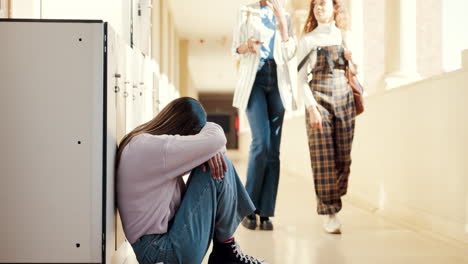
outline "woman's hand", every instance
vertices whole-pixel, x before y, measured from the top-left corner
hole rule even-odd
[[[322,134],[323,134],[323,128],[322,117],[317,107],[318,106],[310,106],[307,108],[309,115],[309,121],[311,126],[316,129],[319,129]]]
[[[224,174],[227,170],[227,165],[224,156],[221,152],[218,152],[218,153],[208,160],[207,162],[210,168],[210,169],[213,179],[220,179],[224,178]],[[207,171],[206,163],[202,165],[203,173]]]
[[[284,42],[288,41],[289,37],[288,28],[285,9],[281,6],[280,1],[281,0],[266,0],[266,3],[273,11],[277,21],[278,21],[278,26],[281,33],[281,37],[283,42]]]
[[[280,25],[282,24],[284,25],[286,24],[286,20],[285,11],[281,4],[279,0],[266,0],[266,5],[272,9],[277,20]]]
[[[264,43],[260,41],[253,38],[250,39],[246,42],[248,43],[241,44],[237,49],[237,53],[242,54],[244,54],[248,52],[255,54],[256,54],[255,45],[261,45]]]

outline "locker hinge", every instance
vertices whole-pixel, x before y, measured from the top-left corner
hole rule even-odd
[[[106,234],[102,233],[102,252],[105,252],[105,235]]]

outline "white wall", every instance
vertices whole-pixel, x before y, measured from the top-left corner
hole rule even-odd
[[[462,63],[460,57],[461,51],[468,48],[468,36],[467,32],[468,24],[468,17],[466,14],[466,10],[468,10],[468,1],[464,0],[442,0],[443,34],[443,68],[447,71],[452,71],[460,68]]]
[[[0,18],[7,18],[8,16],[8,1],[6,0],[0,0]]]
[[[468,168],[466,161],[468,154],[468,118],[465,114],[468,110],[466,105],[468,76],[468,67],[461,70],[436,76],[426,80],[367,98],[367,112],[358,118],[353,153],[352,178],[349,192],[352,196],[375,206],[382,214],[402,220],[428,230],[446,235],[468,243],[468,235],[465,231],[465,226],[468,222],[467,216],[468,182]],[[464,51],[465,61],[468,61],[468,51]]]
[[[41,8],[40,1],[38,0],[13,0],[15,1],[11,1],[11,14],[12,18],[40,18],[41,16]]]

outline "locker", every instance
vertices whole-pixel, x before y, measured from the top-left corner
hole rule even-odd
[[[114,200],[114,160],[117,143],[126,133],[128,114],[127,82],[132,82],[128,69],[125,53],[129,47],[114,32],[107,23],[97,20],[39,20],[9,19],[0,21],[0,88],[2,93],[0,107],[0,137],[4,140],[0,152],[0,263],[111,263],[111,257],[125,240]]]

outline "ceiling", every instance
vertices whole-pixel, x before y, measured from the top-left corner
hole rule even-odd
[[[199,92],[210,93],[214,92],[223,93],[233,92],[236,81],[236,72],[235,63],[231,55],[230,50],[232,39],[232,31],[238,10],[241,4],[247,4],[256,0],[168,0],[168,6],[178,33],[181,38],[189,40],[189,55],[188,64],[191,77]],[[293,1],[308,2],[308,0],[290,0]]]
[[[222,36],[231,35],[233,26],[235,22],[237,11],[240,5],[252,2],[254,0],[168,0],[168,5],[176,27],[180,35],[186,39],[194,39],[203,38],[207,39],[212,38],[216,39]]]

